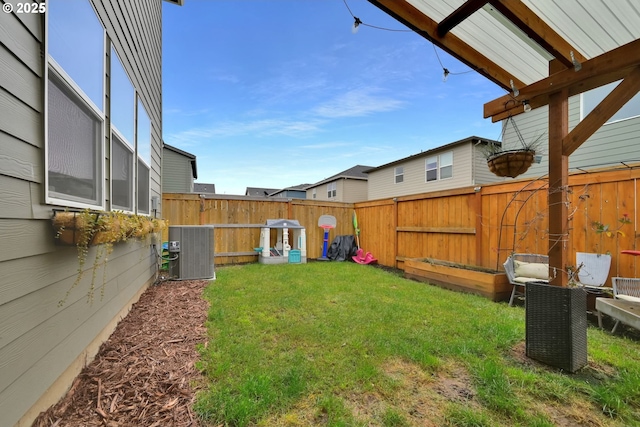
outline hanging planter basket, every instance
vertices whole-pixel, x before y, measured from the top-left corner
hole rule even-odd
[[[514,178],[526,172],[534,161],[535,151],[525,149],[520,150],[512,150],[496,153],[487,159],[487,164],[491,172],[500,177],[509,177]]]

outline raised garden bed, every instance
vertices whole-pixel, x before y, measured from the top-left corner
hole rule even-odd
[[[479,295],[495,301],[508,301],[512,288],[505,273],[477,266],[463,265],[435,259],[407,259],[404,263],[404,273],[405,277],[439,286],[447,289]]]

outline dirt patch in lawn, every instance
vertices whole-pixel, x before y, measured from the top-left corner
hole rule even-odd
[[[199,356],[195,346],[206,341],[206,329],[204,325],[207,317],[208,304],[201,296],[207,281],[193,281],[169,281],[150,287],[133,307],[128,315],[120,321],[115,331],[101,347],[96,357],[78,376],[67,394],[56,404],[41,414],[34,423],[33,427],[94,426],[156,426],[195,427],[201,425],[192,410],[197,384],[201,382],[201,377],[194,365]]]

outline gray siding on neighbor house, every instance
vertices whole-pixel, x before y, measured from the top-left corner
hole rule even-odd
[[[57,305],[74,282],[79,264],[76,247],[57,246],[51,224],[53,209],[65,206],[44,205],[44,79],[46,63],[44,52],[44,15],[0,13],[0,148],[0,278],[0,412],[3,426],[29,425],[31,420],[25,413],[47,409],[35,405],[54,383],[60,388],[60,377],[84,352],[88,345],[109,327],[118,315],[154,277],[156,261],[151,249],[152,240],[133,240],[115,245],[106,268],[104,294],[101,298],[103,269],[97,268],[95,300],[88,304],[87,295],[97,248],[92,248],[87,257],[85,278],[71,293],[63,306]],[[142,98],[152,123],[152,154],[150,196],[160,196],[161,124],[161,2],[153,0],[119,3],[115,6],[95,0],[93,4],[129,75]]]
[[[632,118],[604,125],[569,157],[569,168],[585,168],[609,165],[615,163],[640,161],[640,117]],[[548,133],[548,107],[545,106],[515,117],[518,129],[522,133],[524,141],[529,141],[542,134],[543,136],[538,153],[543,155],[541,164],[533,164],[523,177],[539,177],[548,174],[548,152],[549,148]],[[569,130],[573,129],[580,121],[580,96],[574,96],[569,99]],[[504,135],[505,147],[518,147],[520,143],[513,126],[509,124]]]
[[[193,192],[193,177],[191,164],[191,160],[185,156],[170,149],[164,148],[162,163],[163,161],[162,180],[164,193],[188,193]]]
[[[438,151],[430,152],[410,158],[403,162],[395,163],[372,172],[368,173],[368,199],[373,200],[443,190],[468,186],[474,184],[473,177],[473,155],[474,151],[472,143],[465,143]],[[453,150],[453,169],[452,178],[426,182],[426,159],[434,155],[438,155]],[[404,168],[403,182],[395,183],[395,168],[400,166]]]

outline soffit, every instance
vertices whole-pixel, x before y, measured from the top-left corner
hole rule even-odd
[[[583,75],[578,69],[589,60],[640,39],[640,3],[630,0],[611,1],[607,0],[490,0],[368,0],[388,13],[510,92],[513,99],[519,102],[530,98],[517,97],[517,91],[549,77],[550,60],[558,59],[561,64],[556,70],[576,69],[575,76],[564,75],[563,80],[572,79],[573,93],[592,88],[623,77],[627,74],[626,68],[636,65],[640,61],[630,60],[615,73],[609,68],[605,77],[600,76],[596,83],[593,77],[593,67],[590,81],[582,82]],[[438,26],[455,16],[460,16],[446,33],[438,34]],[[546,104],[546,98],[541,96],[538,84],[534,108]],[[484,114],[499,119],[494,111]],[[631,50],[636,56],[640,56],[640,49]]]

